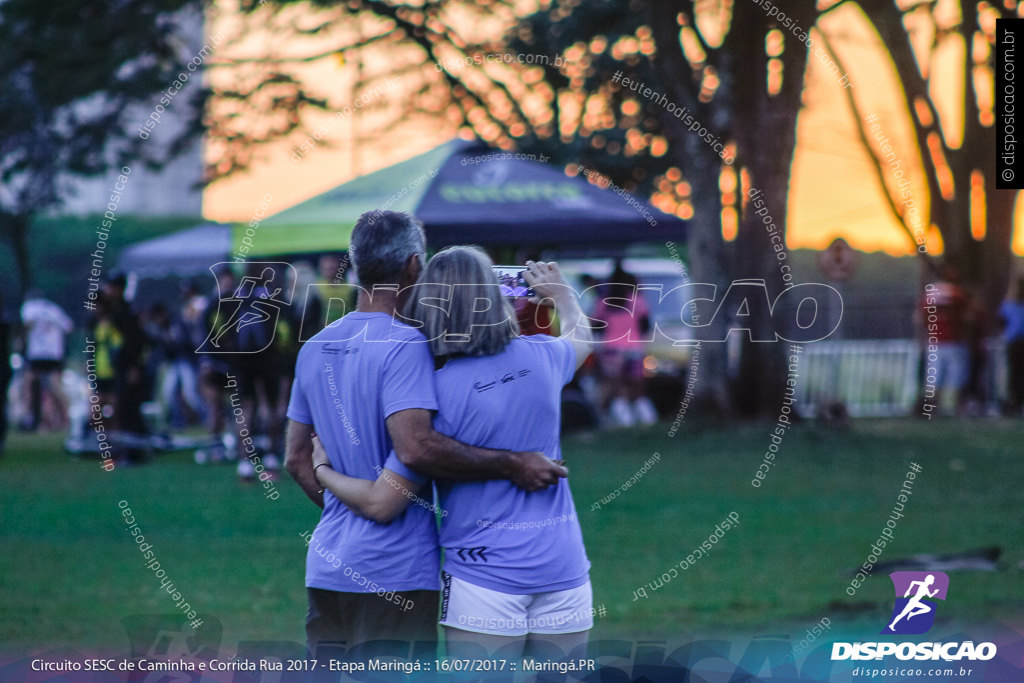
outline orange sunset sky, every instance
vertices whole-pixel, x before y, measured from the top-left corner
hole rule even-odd
[[[856,249],[902,255],[911,254],[912,244],[887,206],[869,155],[859,140],[855,120],[843,88],[811,50],[803,107],[798,122],[798,145],[793,165],[788,210],[787,240],[789,248],[825,248],[835,237],[843,237]],[[319,146],[298,163],[289,158],[295,140],[269,146],[250,171],[212,184],[204,193],[204,216],[222,222],[249,221],[264,194],[271,194],[270,213],[275,213],[362,174],[372,172],[428,150],[456,136],[457,130],[448,120],[409,120],[389,130],[388,134],[356,146],[352,143],[354,131],[373,129],[373,121],[356,115],[331,127],[329,137],[334,147]],[[822,18],[811,35],[819,45],[826,36],[839,55],[852,83],[852,92],[864,116],[878,116],[874,120],[898,152],[898,158],[913,180],[913,196],[921,206],[927,206],[927,192],[920,171],[920,161],[909,135],[909,123],[889,59],[855,7],[847,4]],[[338,107],[352,102],[356,64],[329,58],[304,67],[302,73]],[[953,78],[940,82],[936,98],[944,126],[956,127],[958,111],[954,104],[959,85]],[[937,55],[936,68],[957,63],[963,47],[954,41]],[[1018,201],[1014,235],[1014,252],[1024,254],[1024,222]],[[362,67],[372,74],[388,56],[364,54]],[[934,231],[928,235],[929,253],[940,253],[942,243]],[[389,97],[401,97],[401,84]],[[259,51],[259,44],[246,48]]]

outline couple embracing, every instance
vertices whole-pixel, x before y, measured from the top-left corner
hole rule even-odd
[[[448,656],[502,653],[505,657],[550,655],[549,643],[566,654],[583,645],[593,622],[589,564],[560,452],[560,393],[590,352],[591,333],[576,298],[553,263],[528,263],[524,277],[539,298],[554,301],[563,336],[521,336],[510,301],[501,295],[488,255],[475,247],[448,247],[427,262],[422,225],[406,214],[388,211],[363,214],[353,230],[349,249],[361,288],[357,308],[313,337],[299,353],[288,413],[286,468],[324,513],[308,541],[306,580],[309,603],[306,626],[310,653],[326,643],[352,645],[377,640],[436,641],[438,622],[443,628]]]

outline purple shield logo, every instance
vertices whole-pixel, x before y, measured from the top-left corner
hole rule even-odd
[[[895,597],[895,606],[889,623],[881,634],[924,634],[933,626],[936,607],[935,600],[945,600],[949,583],[948,575],[942,572],[901,571],[891,573],[890,577],[894,585]]]

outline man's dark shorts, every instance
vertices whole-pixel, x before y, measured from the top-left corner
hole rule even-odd
[[[395,594],[391,600],[373,593],[353,593],[307,588],[309,603],[306,626],[307,645],[312,656],[316,656],[318,646],[345,651],[351,650],[353,646],[371,641],[402,641],[405,645],[393,654],[401,656],[409,651],[408,642],[436,642],[439,599],[439,591],[427,590],[406,591]]]
[[[48,373],[57,372],[62,371],[65,363],[61,360],[29,360],[29,368],[36,373]]]

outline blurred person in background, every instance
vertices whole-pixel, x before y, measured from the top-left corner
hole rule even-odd
[[[158,383],[162,375],[166,362],[166,350],[163,341],[163,333],[169,318],[166,305],[158,300],[139,312],[138,320],[145,338],[145,350],[142,356],[143,384],[141,391],[146,403],[154,400]]]
[[[291,386],[294,378],[294,369],[302,343],[304,310],[301,304],[286,307],[281,311],[273,344],[279,387],[277,394],[277,404],[271,408],[275,416],[284,416],[287,411]],[[286,283],[286,291],[303,292],[310,281],[311,270],[306,263],[297,263],[285,271]],[[283,439],[284,419],[280,419],[280,428]],[[284,444],[282,440],[280,444],[282,455]],[[305,298],[300,296],[300,302]]]
[[[96,393],[105,430],[107,433],[120,429],[117,420],[118,416],[115,410],[115,394],[117,358],[123,342],[121,333],[114,324],[111,306],[108,297],[101,291],[96,299],[92,317],[87,326],[87,338],[92,341],[95,350],[91,358],[87,360],[87,372],[93,373],[96,377],[94,389]]]
[[[209,303],[207,297],[201,294],[199,289],[194,281],[184,281],[181,286],[181,294],[182,306],[180,312],[180,319],[189,336],[193,352],[199,349],[206,337],[208,331],[205,325],[205,316]]]
[[[13,373],[11,364],[12,340],[16,324],[3,304],[2,292],[0,292],[0,456],[4,453],[5,444],[8,431],[8,392]]]
[[[202,298],[202,307],[198,303],[198,294],[187,307],[186,320],[193,332],[193,341],[200,340],[195,348],[199,351],[199,372],[200,386],[207,413],[207,424],[211,437],[218,442],[208,453],[201,451],[196,453],[197,461],[211,460],[217,463],[229,456],[221,441],[226,423],[228,391],[228,376],[232,371],[229,352],[235,348],[234,335],[222,336],[216,353],[212,353],[206,339],[220,329],[224,316],[230,314],[220,310],[220,297],[231,298],[235,290],[235,278],[230,268],[224,265],[214,273],[218,283],[210,299]]]
[[[172,317],[165,304],[158,303],[153,308],[151,319],[151,338],[163,368],[162,376],[159,380],[159,394],[170,426],[182,429],[189,421],[185,408],[190,409],[192,418],[201,420],[205,412],[198,390],[197,375],[194,363],[195,354],[188,328],[181,319]]]
[[[146,434],[148,430],[143,417],[141,408],[146,399],[145,357],[148,341],[139,319],[124,295],[128,281],[123,274],[114,274],[103,289],[109,303],[112,322],[120,336],[121,344],[115,360],[115,412],[120,429],[135,434]]]
[[[356,289],[344,285],[349,264],[348,256],[341,257],[333,253],[326,253],[319,257],[316,279],[308,292],[304,310],[301,331],[304,339],[308,339],[328,325],[336,321],[353,308],[355,303],[353,298]]]
[[[72,321],[58,305],[45,298],[40,290],[31,290],[21,308],[21,316],[25,337],[25,356],[28,368],[27,380],[29,413],[28,420],[22,427],[28,431],[34,431],[42,425],[56,429],[64,429],[67,425],[67,404],[61,385],[61,375],[64,367],[66,337],[73,329]],[[50,405],[49,420],[44,419],[43,405]]]
[[[235,346],[232,363],[237,379],[243,423],[239,423],[237,413],[234,420],[235,424],[247,428],[259,440],[262,460],[268,470],[280,469],[279,453],[283,450],[281,413],[278,412],[282,377],[287,372],[283,366],[287,348],[292,342],[292,332],[286,316],[270,309],[277,308],[273,302],[281,288],[277,286],[284,275],[261,263],[250,263],[247,267],[246,276],[235,292],[238,302],[238,321],[235,331]],[[255,475],[252,449],[245,450],[239,433],[238,446],[238,475],[244,479],[252,479]]]
[[[192,369],[196,384],[196,392],[203,406],[201,421],[206,421],[209,413],[209,407],[203,394],[202,388],[200,362],[201,356],[198,352],[207,336],[206,318],[209,301],[207,297],[203,295],[195,282],[190,280],[182,282],[182,304],[180,312],[180,320],[189,340],[189,351],[185,358]]]
[[[645,300],[637,289],[638,279],[623,268],[621,261],[616,261],[615,267],[594,309],[593,318],[604,323],[603,334],[597,351],[601,372],[605,382],[604,403],[609,409],[612,422],[617,426],[628,427],[638,422],[644,425],[651,425],[657,422],[657,411],[645,392],[643,362],[647,338],[651,330],[650,312]]]
[[[971,416],[983,416],[989,406],[997,415],[996,389],[991,371],[993,360],[987,343],[994,333],[997,321],[991,317],[976,291],[964,289],[967,299],[967,312],[965,341],[968,352],[966,379],[963,391],[963,409],[965,414]]]
[[[969,294],[961,287],[959,272],[954,266],[947,264],[942,268],[938,279],[926,285],[924,295],[919,306],[919,315],[925,330],[925,338],[936,338],[936,359],[926,371],[926,376],[933,377],[937,412],[941,413],[944,394],[954,394],[955,415],[963,415],[965,411],[971,358],[969,344],[969,327],[971,320],[972,303]]]
[[[999,314],[1004,327],[1003,333],[1006,344],[1007,376],[1007,385],[1008,393],[1006,409],[1008,414],[1019,418],[1024,404],[1024,277],[1019,277],[1015,284],[1014,297],[1004,302],[1001,306]]]

